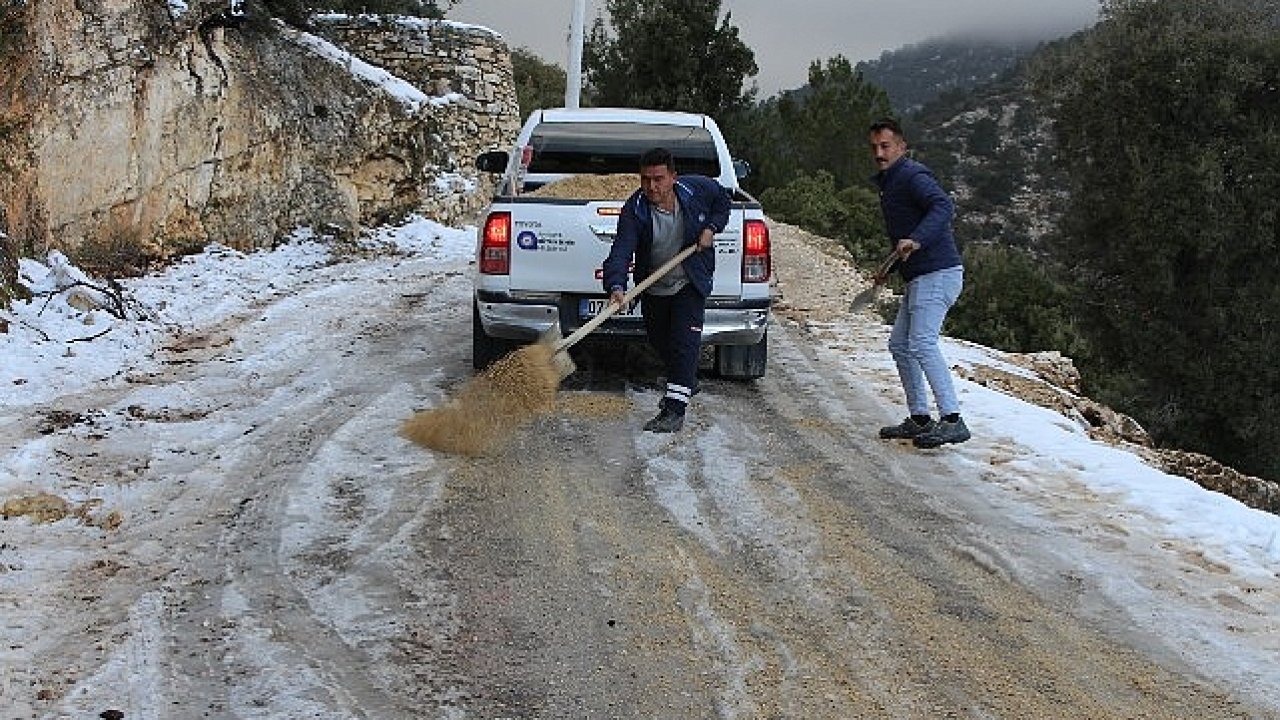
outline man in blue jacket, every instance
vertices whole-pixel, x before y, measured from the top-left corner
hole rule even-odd
[[[675,432],[682,428],[687,405],[697,388],[697,376],[706,298],[711,292],[715,260],[714,235],[722,231],[728,222],[730,207],[728,192],[713,179],[696,175],[677,177],[672,153],[662,148],[654,148],[640,156],[640,188],[627,200],[622,210],[611,250],[603,265],[603,285],[612,303],[622,303],[628,280],[628,269],[634,257],[634,280],[638,283],[685,248],[696,243],[697,249],[642,294],[641,310],[650,344],[654,347],[666,369],[666,387],[659,414],[645,424],[644,429],[653,432]]]
[[[948,364],[939,348],[940,332],[947,313],[960,294],[963,284],[963,264],[951,229],[955,205],[926,166],[906,156],[907,146],[900,124],[890,118],[874,122],[870,128],[870,146],[879,171],[875,176],[888,236],[898,259],[896,267],[906,284],[888,344],[904,388],[909,414],[899,425],[880,428],[881,439],[911,439],[916,447],[930,448],[967,441],[971,435],[963,420]],[[935,422],[930,415],[928,389],[932,390],[940,416]]]

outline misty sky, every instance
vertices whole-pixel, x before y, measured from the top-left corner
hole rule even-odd
[[[1045,32],[1065,34],[1095,22],[1100,0],[898,0],[894,2],[859,0],[721,0],[722,11],[729,12],[745,43],[754,51],[759,73],[754,79],[759,86],[761,98],[806,84],[809,63],[841,54],[855,62],[877,58],[883,52],[944,34],[976,31],[1015,36]],[[575,0],[461,0],[447,15],[448,19],[482,25],[501,33],[512,47],[526,47],[547,60],[563,67],[567,64],[567,39]],[[604,8],[604,0],[587,0],[586,27]]]

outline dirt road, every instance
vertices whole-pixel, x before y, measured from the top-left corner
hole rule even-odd
[[[615,359],[588,352],[554,414],[520,428],[498,452],[475,460],[435,455],[399,439],[396,428],[416,409],[441,402],[470,374],[467,267],[410,259],[372,267],[339,263],[226,325],[174,340],[163,370],[0,421],[3,446],[31,457],[30,472],[57,474],[69,487],[111,485],[124,522],[112,531],[84,524],[4,525],[0,580],[22,578],[24,593],[4,593],[3,718],[93,717],[115,708],[126,718],[1196,718],[1278,718],[1274,699],[1222,681],[1133,620],[1149,609],[1118,607],[1086,571],[1104,537],[1028,523],[977,489],[983,468],[960,474],[940,456],[874,440],[874,427],[891,419],[890,383],[858,382],[825,361],[804,321],[819,317],[829,302],[793,280],[771,337],[769,376],[751,385],[707,379],[684,431],[671,437],[636,432],[659,398],[642,354]],[[780,275],[798,277],[829,260],[790,244],[779,252]]]

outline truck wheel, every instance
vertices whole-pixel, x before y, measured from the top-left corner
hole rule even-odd
[[[514,350],[518,346],[515,342],[492,337],[486,334],[480,319],[478,308],[473,302],[473,317],[472,321],[473,337],[473,369],[478,370],[483,370],[497,360]]]
[[[716,348],[716,370],[720,376],[727,379],[742,380],[758,379],[765,375],[767,360],[767,330],[759,342],[753,345],[721,345]]]

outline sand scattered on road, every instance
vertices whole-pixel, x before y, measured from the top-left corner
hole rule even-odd
[[[630,400],[622,396],[593,393],[569,393],[561,396],[558,401],[557,408],[559,412],[580,417],[595,419],[613,419],[625,417],[630,413],[632,405]]]
[[[536,343],[524,347],[500,359],[467,383],[455,399],[438,408],[418,413],[404,424],[401,435],[420,445],[446,453],[473,456],[483,455],[511,436],[513,431],[535,416],[549,412],[554,408],[560,377],[552,358],[552,348],[546,344]]]

